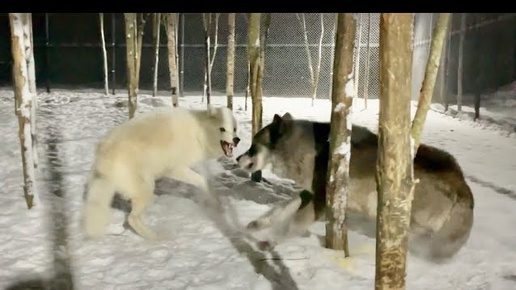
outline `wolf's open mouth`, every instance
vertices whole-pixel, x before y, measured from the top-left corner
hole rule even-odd
[[[228,157],[232,157],[233,156],[233,152],[234,146],[232,143],[229,143],[223,140],[221,140],[220,143],[225,155]]]

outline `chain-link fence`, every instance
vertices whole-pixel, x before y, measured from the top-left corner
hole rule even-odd
[[[331,89],[336,13],[272,13],[265,59],[263,87],[264,96],[309,97],[311,92],[310,59],[313,69],[317,68],[319,46],[321,50],[321,64],[317,98],[329,98]],[[65,86],[95,88],[103,88],[103,64],[100,40],[99,15],[91,13],[71,14],[33,13],[36,72],[38,86],[60,87]],[[471,103],[471,94],[495,89],[516,79],[516,14],[512,13],[496,14],[466,14],[463,51],[463,89],[465,106]],[[379,94],[379,13],[359,13],[357,20],[356,50],[354,56],[358,98],[378,99]],[[201,13],[186,13],[180,15],[178,45],[181,91],[188,95],[202,93],[204,78],[204,32]],[[122,13],[106,13],[104,17],[104,28],[107,46],[110,87],[125,90],[126,78],[124,18]],[[461,27],[461,14],[452,14],[449,39],[440,73],[445,74],[437,79],[435,100],[453,103],[457,92],[457,73]],[[414,23],[413,85],[412,90],[413,100],[418,96],[428,58],[432,30],[437,20],[437,14],[425,13],[416,13]],[[236,13],[235,82],[235,96],[244,95],[247,84],[247,37],[248,19],[246,13]],[[218,43],[212,73],[212,89],[214,94],[225,94],[226,79],[227,25],[227,15],[221,12],[218,24]],[[144,30],[140,86],[142,90],[151,90],[155,52],[153,47],[152,28],[150,18]],[[10,38],[8,18],[6,13],[0,15],[0,85],[11,85],[11,70]],[[162,28],[158,72],[159,90],[170,90],[165,29]],[[215,44],[212,36],[212,50]],[[323,35],[320,44],[321,31]]]

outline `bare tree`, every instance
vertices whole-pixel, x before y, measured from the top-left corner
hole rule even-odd
[[[312,59],[310,47],[308,40],[305,15],[306,14],[302,13],[300,18],[298,13],[295,14],[299,22],[303,31],[304,40],[308,61],[308,66],[310,74],[311,86],[311,90],[312,106],[314,105],[314,101],[316,97],[317,93],[320,71],[321,62],[322,58],[322,45],[324,34],[324,14],[320,12],[320,27],[321,27],[319,36],[317,68],[314,70],[312,62]]]
[[[354,83],[355,97],[358,96],[358,91],[360,75],[360,63],[361,49],[362,29],[362,13],[358,13],[358,25],[357,30],[358,36],[358,40],[356,44],[355,55],[356,55],[355,59],[354,77]]]
[[[382,13],[380,20],[380,107],[379,116],[377,172],[376,177],[378,192],[378,203],[376,243],[376,266],[375,289],[405,289],[406,260],[412,198],[415,184],[413,178],[413,161],[414,153],[409,132],[410,128],[410,108],[411,90],[413,13]]]
[[[211,33],[213,25],[213,13],[203,13],[203,22],[205,34],[205,49],[206,53],[205,68],[205,72],[203,96],[202,101],[204,101],[205,94],[207,99],[207,104],[210,104],[211,90],[211,73],[217,50],[218,46],[218,33],[219,13],[215,13],[215,26],[214,39],[213,56],[211,53]]]
[[[438,21],[434,30],[431,42],[430,53],[429,58],[427,62],[425,75],[420,93],[417,109],[412,123],[411,134],[414,141],[414,149],[417,152],[421,139],[421,137],[426,119],[426,116],[430,106],[434,91],[437,75],[441,61],[441,57],[442,53],[450,17],[450,13],[440,13],[439,16]]]
[[[30,39],[30,49],[27,44],[24,50],[32,52],[27,55],[27,61],[29,80],[29,89],[32,95],[33,99],[31,109],[31,134],[32,142],[33,160],[34,168],[37,169],[39,161],[38,162],[37,146],[38,142],[36,131],[36,125],[37,93],[36,87],[35,66],[33,47],[34,47],[33,40],[32,14],[28,14],[30,24],[27,37]]]
[[[103,13],[99,13],[100,27],[100,31],[102,50],[103,61],[104,79],[104,83],[105,95],[109,95],[108,75],[108,70],[107,55],[105,39],[104,26],[104,15]]]
[[[461,13],[461,23],[459,43],[458,54],[458,58],[457,79],[458,83],[457,84],[457,107],[458,113],[462,111],[463,84],[463,59],[464,41],[466,30],[466,19],[467,13]]]
[[[227,59],[227,79],[226,86],[227,102],[227,106],[229,109],[233,109],[234,82],[235,53],[235,13],[228,13],[228,36]]]
[[[138,13],[124,13],[125,22],[126,42],[127,64],[128,94],[129,119],[133,117],[137,109],[137,98],[139,87],[139,80],[141,57],[141,51],[143,35],[143,29],[147,18],[142,15],[139,16],[140,21],[138,21]]]
[[[167,40],[168,56],[169,70],[171,90],[172,99],[172,103],[174,107],[179,106],[179,101],[178,96],[179,92],[179,81],[178,64],[177,43],[178,17],[177,13],[168,13],[166,16],[166,24]]]
[[[153,34],[155,53],[155,59],[153,73],[154,71],[153,80],[153,96],[155,97],[157,94],[158,81],[159,59],[160,38],[161,18],[161,13],[153,13]]]
[[[11,37],[11,51],[13,59],[13,74],[15,101],[15,111],[18,118],[19,128],[19,136],[21,148],[23,176],[24,182],[24,196],[28,209],[31,209],[37,201],[35,161],[36,150],[33,146],[33,142],[32,137],[35,132],[35,128],[32,119],[34,115],[33,107],[36,101],[35,80],[35,70],[30,68],[31,64],[29,64],[33,59],[32,22],[30,13],[9,13]]]
[[[354,93],[354,81],[352,77],[353,69],[353,54],[356,30],[356,21],[353,13],[339,13],[337,19],[337,27],[335,45],[335,54],[333,66],[331,126],[329,143],[329,158],[326,191],[327,219],[326,230],[326,247],[338,250],[344,250],[345,256],[349,256],[347,229],[345,223],[345,212],[347,201],[349,178],[349,165],[351,150],[351,133],[352,123],[351,116]]]
[[[364,101],[365,109],[367,109],[368,93],[369,82],[370,68],[370,46],[371,38],[370,40],[371,22],[371,13],[368,13],[368,23],[367,36],[367,40],[365,66],[365,70],[364,91]]]
[[[449,52],[451,44],[450,43],[451,30],[450,26],[452,22],[452,16],[454,15],[450,14],[450,19],[448,22],[448,26],[446,30],[446,34],[445,39],[443,45],[440,68],[439,79],[440,86],[439,91],[439,95],[442,102],[445,107],[445,111],[447,111],[449,102],[448,97],[448,88],[447,83],[448,83],[449,59]]]
[[[250,13],[250,16],[248,32],[248,45],[247,45],[249,61],[250,83],[250,89],[252,101],[252,135],[255,135],[262,126],[262,100],[261,77],[261,73],[262,69],[260,59],[260,37],[261,17],[261,13]]]

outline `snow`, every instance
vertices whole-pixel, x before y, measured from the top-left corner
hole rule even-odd
[[[229,203],[224,217],[211,212],[198,203],[198,189],[170,180],[158,180],[155,201],[143,218],[150,226],[167,234],[165,241],[148,242],[122,226],[128,202],[115,201],[108,235],[98,241],[84,240],[79,229],[79,217],[85,183],[93,160],[93,146],[108,129],[127,119],[127,95],[105,96],[100,92],[54,90],[51,94],[39,93],[37,126],[39,163],[38,174],[38,188],[42,202],[29,212],[23,199],[21,162],[17,120],[13,111],[13,93],[10,87],[0,91],[0,133],[2,137],[0,172],[0,290],[31,282],[35,284],[72,275],[76,289],[219,289],[223,290],[250,289],[302,289],[321,290],[344,289],[373,289],[375,268],[375,237],[351,228],[349,232],[351,258],[344,258],[342,253],[321,247],[319,236],[324,234],[325,222],[318,222],[311,229],[313,235],[287,240],[270,252],[260,252],[253,237],[242,234],[242,229],[248,222],[270,210],[274,204],[290,199],[295,193],[292,182],[264,172],[270,183],[254,183],[237,168],[234,159],[221,158],[199,166],[198,170],[209,175],[212,189]],[[503,290],[516,288],[516,213],[515,209],[516,136],[500,127],[464,118],[457,118],[436,112],[435,108],[429,112],[421,142],[440,147],[454,154],[462,166],[475,197],[475,222],[470,239],[453,261],[438,265],[409,254],[408,259],[407,289],[486,289]],[[291,113],[295,117],[328,122],[331,111],[329,100],[317,100],[312,108],[310,99],[265,97],[264,102],[264,124],[270,122],[274,114]],[[235,157],[249,148],[251,111],[244,112],[243,97],[234,97],[235,114],[240,124],[241,144],[236,148]],[[362,101],[355,98],[353,122],[376,130],[378,115],[378,101],[368,99],[368,110],[363,109]],[[140,111],[171,104],[169,94],[154,98],[142,91],[138,107]],[[180,106],[205,108],[200,96],[180,98]],[[226,97],[211,96],[213,104],[225,104]]]

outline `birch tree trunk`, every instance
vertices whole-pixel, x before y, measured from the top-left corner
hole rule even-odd
[[[109,95],[108,75],[108,71],[107,54],[105,38],[104,27],[104,14],[99,12],[100,28],[101,41],[102,49],[103,62],[104,80],[104,85],[105,95]]]
[[[313,107],[317,93],[320,71],[322,56],[322,45],[324,34],[324,18],[323,13],[320,13],[320,22],[321,28],[319,36],[318,51],[317,67],[314,69],[312,62],[311,50],[310,50],[307,33],[305,14],[301,13],[301,19],[296,12],[296,15],[302,27],[304,40],[306,53],[307,54],[309,73],[310,71],[311,89],[310,96],[312,100],[311,104]]]
[[[434,30],[431,42],[429,58],[427,62],[425,75],[420,92],[417,109],[412,124],[411,135],[414,140],[414,149],[416,153],[419,146],[428,110],[429,110],[433,95],[437,76],[439,69],[444,44],[450,17],[450,13],[440,13],[439,16],[438,21]]]
[[[358,13],[358,25],[357,29],[358,37],[358,41],[356,45],[355,55],[356,55],[354,74],[354,83],[355,97],[358,97],[359,82],[360,76],[360,59],[361,49],[362,29],[362,13]]]
[[[352,107],[354,92],[354,81],[352,77],[353,69],[353,52],[355,43],[356,21],[353,13],[339,13],[337,19],[337,27],[335,45],[335,54],[333,67],[331,124],[329,144],[329,164],[327,177],[326,194],[327,213],[326,218],[326,247],[338,250],[344,250],[345,256],[349,256],[347,229],[345,223],[345,211],[347,202],[349,179],[349,164],[351,151]]]
[[[464,41],[466,29],[466,13],[461,13],[461,23],[459,43],[458,53],[458,57],[457,80],[457,108],[458,112],[462,112],[463,82],[463,59]]]
[[[369,84],[370,68],[370,46],[371,38],[370,40],[371,22],[371,13],[368,13],[368,19],[367,40],[366,52],[365,67],[365,72],[364,93],[364,103],[365,109],[367,109],[368,93]]]
[[[445,38],[443,42],[443,46],[439,71],[438,75],[440,84],[439,89],[439,93],[440,99],[442,103],[445,107],[445,111],[447,111],[447,102],[448,104],[447,95],[447,77],[448,61],[449,63],[448,56],[448,52],[450,44],[450,27],[452,20],[453,15],[451,13],[448,21],[448,25],[446,29],[446,33]]]
[[[227,107],[232,110],[233,108],[234,83],[235,46],[235,13],[228,13],[228,36],[227,59],[227,81],[226,85],[227,103]]]
[[[380,20],[380,85],[381,89],[379,119],[377,172],[376,176],[378,197],[377,229],[376,240],[376,266],[375,289],[405,289],[406,265],[406,260],[412,198],[415,184],[413,178],[413,160],[414,154],[409,132],[410,128],[410,109],[411,89],[413,13],[382,13]]]
[[[31,15],[28,13],[9,13],[11,37],[11,51],[13,59],[13,76],[16,114],[18,118],[19,128],[19,135],[21,151],[24,186],[24,196],[28,209],[32,208],[38,200],[36,189],[36,176],[34,159],[35,149],[33,145],[32,135],[34,134],[34,129],[32,124],[34,100],[35,88],[35,77],[34,70],[29,67],[28,59],[33,59],[32,39],[32,26]]]
[[[206,58],[204,82],[204,86],[203,97],[202,101],[204,101],[204,95],[206,95],[207,100],[207,104],[210,104],[211,90],[212,90],[211,81],[211,74],[218,46],[218,25],[220,13],[215,13],[215,25],[213,54],[211,54],[211,33],[213,26],[213,13],[203,13],[203,20],[205,35]]]
[[[177,48],[177,13],[168,13],[166,17],[167,25],[167,40],[168,56],[169,70],[171,90],[172,103],[174,107],[179,106],[178,97],[179,86]]]
[[[25,42],[25,51],[31,52],[26,55],[26,59],[28,68],[29,84],[29,88],[32,95],[31,118],[31,134],[32,142],[33,160],[34,168],[37,169],[39,161],[38,162],[37,145],[38,143],[36,131],[36,120],[37,98],[37,93],[35,71],[35,65],[33,47],[34,47],[33,42],[32,14],[30,12],[28,15],[29,22],[30,24],[27,31],[30,42],[28,41]]]
[[[138,60],[137,37],[137,13],[124,13],[125,22],[126,44],[127,71],[128,91],[128,99],[129,119],[133,118],[137,108],[138,83],[137,66],[136,64]]]
[[[248,32],[248,49],[250,81],[250,90],[252,101],[252,135],[254,136],[262,126],[262,97],[261,92],[260,67],[261,66],[260,59],[260,35],[261,17],[261,13],[250,13],[250,18]]]
[[[153,94],[154,98],[157,94],[158,80],[159,60],[160,40],[161,16],[161,13],[153,13],[153,34],[155,49],[155,59],[153,73],[154,73],[153,78]]]
[[[211,45],[211,41],[210,37],[211,31],[211,13],[203,13],[203,23],[205,35],[205,66],[204,85],[203,96],[202,101],[204,101],[204,96],[206,96],[208,106],[210,104],[211,90],[211,76],[210,72],[211,52],[210,53]]]
[[[136,16],[140,15],[139,16],[140,21],[138,23],[138,18],[137,16],[135,21],[136,25],[136,35],[137,33],[136,44],[137,54],[135,55],[136,57],[136,73],[137,85],[139,89],[139,80],[140,72],[142,44],[143,42],[144,29],[146,22],[147,17],[151,14],[149,13],[141,13],[137,13]]]
[[[320,21],[321,27],[319,40],[318,47],[318,57],[317,68],[314,74],[314,82],[312,88],[312,105],[313,107],[314,103],[317,93],[319,81],[320,72],[321,68],[322,56],[322,47],[325,29],[324,24],[324,14],[320,12]]]

